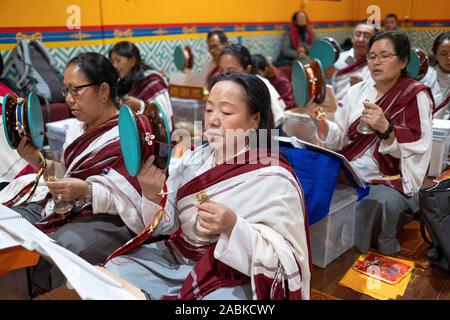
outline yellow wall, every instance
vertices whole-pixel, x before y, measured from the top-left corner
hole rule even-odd
[[[400,20],[410,19],[417,20],[450,20],[450,1],[446,0],[345,0],[335,1],[313,0],[304,0],[299,3],[308,13],[312,21],[327,21],[350,20],[360,20],[368,17],[367,8],[370,5],[378,5],[381,10],[381,18],[384,18],[385,15],[392,12],[397,14]]]
[[[355,13],[355,0],[328,1],[312,0],[302,0],[300,5],[303,9],[307,11],[310,20],[315,21],[332,21],[353,20]]]
[[[233,0],[182,0],[172,1],[150,0],[137,0],[133,1],[125,0],[120,0],[114,1],[114,6],[107,6],[111,1],[103,0],[105,24],[110,25],[126,23],[133,24],[186,23],[229,22],[266,22],[287,21],[292,12],[299,9],[300,1],[296,0],[284,0],[280,1],[266,0],[243,0],[239,1]]]
[[[439,32],[450,29],[450,0],[444,0],[0,0],[0,50],[5,62],[5,68],[12,79],[18,77],[12,66],[12,60],[9,53],[20,39],[41,39],[47,47],[51,49],[60,64],[64,66],[68,59],[79,52],[92,50],[104,53],[111,44],[121,40],[128,40],[141,44],[144,54],[149,55],[151,50],[165,50],[161,57],[167,57],[176,45],[184,41],[194,43],[197,56],[205,58],[209,55],[204,41],[205,33],[214,27],[221,25],[229,37],[241,42],[260,53],[275,57],[278,53],[284,24],[290,21],[293,12],[301,8],[305,9],[314,24],[318,37],[331,36],[340,41],[351,35],[351,23],[368,17],[366,10],[368,6],[374,4],[380,6],[382,19],[389,12],[396,12],[400,19],[407,22],[425,20],[422,24],[403,23],[413,45],[427,48],[431,47],[431,42]],[[81,30],[68,30],[65,23],[70,15],[66,9],[71,5],[78,5],[81,10]],[[167,59],[162,58],[158,62],[162,66]],[[174,66],[165,65],[166,71]],[[201,28],[203,24],[207,24],[206,28]]]
[[[300,0],[282,0],[282,6],[279,1],[267,0],[243,0],[239,1],[233,0],[178,0],[174,1],[148,0],[13,0],[0,0],[0,12],[12,12],[21,14],[2,14],[0,21],[0,27],[28,27],[51,26],[65,26],[69,14],[65,12],[69,5],[78,5],[81,10],[81,20],[82,26],[100,26],[102,17],[104,25],[131,24],[203,23],[210,22],[269,22],[288,21],[292,13],[300,7]],[[103,10],[103,18],[100,14],[100,5]]]
[[[450,2],[446,0],[348,0],[333,1],[313,0],[179,0],[173,1],[147,0],[0,0],[0,9],[1,14],[0,27],[28,27],[51,26],[65,26],[68,15],[65,11],[70,4],[78,5],[81,9],[81,18],[82,26],[97,26],[102,24],[102,19],[104,25],[136,24],[197,23],[220,22],[224,23],[255,22],[276,22],[289,21],[292,13],[302,7],[306,9],[312,21],[329,21],[358,20],[367,17],[366,8],[370,5],[379,5],[383,16],[389,12],[396,12],[402,21],[407,17],[416,20],[450,19]],[[99,13],[102,7],[103,16]],[[7,11],[15,14],[4,14]]]
[[[25,27],[54,26],[62,27],[66,25],[66,21],[69,15],[66,11],[68,6],[72,5],[78,5],[81,10],[81,17],[82,25],[101,25],[100,4],[98,0],[22,0],[0,0],[0,12],[2,13],[0,21],[0,27]],[[104,1],[111,4],[116,1]],[[12,14],[4,14],[9,11]]]
[[[413,19],[420,20],[450,20],[450,2],[447,0],[413,0],[412,13]]]

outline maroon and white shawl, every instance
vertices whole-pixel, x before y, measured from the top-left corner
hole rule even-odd
[[[421,138],[421,124],[416,95],[424,89],[432,99],[431,91],[429,87],[417,81],[407,78],[400,78],[393,87],[375,102],[378,105],[384,110],[385,117],[394,124],[394,130],[396,142],[400,144],[405,144],[417,141]],[[359,157],[371,147],[375,145],[373,156],[378,165],[380,173],[385,176],[391,176],[402,175],[400,163],[401,160],[388,154],[383,154],[379,152],[379,148],[381,141],[376,135],[365,135],[361,134],[356,130],[360,122],[360,116],[350,126],[347,132],[347,136],[350,143],[344,146],[341,152],[350,162]],[[399,178],[394,180],[374,180],[369,182],[373,184],[384,184],[394,188],[403,193],[404,193],[402,181]]]
[[[165,243],[186,257],[197,262],[177,296],[167,296],[163,299],[199,299],[216,289],[223,287],[236,286],[251,280],[254,299],[310,299],[310,258],[308,225],[302,190],[291,167],[283,159],[270,156],[259,155],[256,150],[246,152],[239,155],[243,161],[209,167],[212,154],[205,162],[206,170],[197,175],[194,160],[204,147],[191,152],[186,152],[179,169],[171,171],[167,186],[170,198],[165,207],[169,214],[160,222],[169,226],[180,225],[179,229]],[[196,195],[203,190],[212,201],[224,204],[235,212],[238,218],[230,237],[221,234],[217,242],[200,246],[192,240],[192,229],[198,211],[193,204],[196,200]],[[126,246],[121,248],[108,259],[124,254],[146,240],[143,232]],[[160,207],[149,203],[147,207],[147,216],[151,212],[156,213]],[[189,177],[186,183],[176,184],[184,177]]]

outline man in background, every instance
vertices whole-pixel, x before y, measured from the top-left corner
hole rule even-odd
[[[400,29],[400,23],[396,14],[394,13],[390,13],[388,14],[387,14],[384,20],[384,31],[392,30],[396,30],[399,31]]]

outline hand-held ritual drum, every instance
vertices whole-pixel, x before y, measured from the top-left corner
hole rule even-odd
[[[43,148],[44,138],[44,126],[41,106],[38,98],[36,94],[30,93],[27,98],[17,98],[11,95],[7,94],[3,97],[2,108],[2,116],[4,133],[9,146],[13,149],[17,148],[22,138],[26,137],[30,143],[34,145],[39,149]]]
[[[407,65],[407,70],[410,77],[416,80],[420,80],[424,77],[428,70],[429,64],[429,60],[427,56],[423,50],[416,48],[412,48],[410,51],[410,57],[409,61]]]
[[[316,59],[320,61],[322,65],[323,69],[327,69],[333,65],[338,59],[340,54],[340,48],[338,42],[332,38],[328,37],[321,40],[316,40],[312,45],[310,49],[309,54],[310,59]]]
[[[180,71],[184,71],[185,69],[189,69],[189,70],[193,68],[194,60],[192,49],[187,45],[183,47],[182,48],[180,45],[175,48],[174,55],[174,61],[176,68]]]
[[[171,148],[170,132],[168,120],[159,104],[155,102],[147,103],[142,113],[136,113],[129,107],[125,105],[121,105],[119,113],[119,132],[121,149],[126,167],[130,175],[136,176],[144,163],[151,155],[155,155],[154,165],[163,170],[165,170],[170,162]]]
[[[303,65],[300,61],[294,61],[292,65],[292,76],[291,80],[295,98],[297,105],[304,107],[313,95],[315,97],[314,101],[319,104],[321,104],[325,101],[326,93],[326,78],[320,60],[314,59],[309,62],[311,63]]]

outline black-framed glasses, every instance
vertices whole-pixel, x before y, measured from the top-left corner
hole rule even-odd
[[[96,85],[96,83],[88,83],[90,84],[86,84],[77,86],[69,86],[61,85],[60,90],[60,91],[64,98],[65,96],[66,98],[70,92],[73,97],[77,97],[79,95],[79,91],[83,88],[91,86]]]

